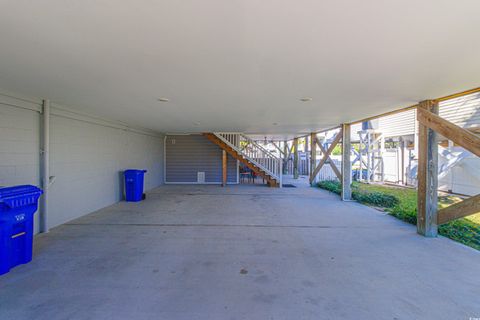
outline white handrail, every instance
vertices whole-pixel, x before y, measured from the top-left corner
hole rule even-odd
[[[281,181],[282,171],[282,161],[270,152],[248,137],[243,134],[236,133],[214,133],[217,137],[255,165],[264,171],[279,182]]]

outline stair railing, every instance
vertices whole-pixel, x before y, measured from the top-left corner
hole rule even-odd
[[[238,153],[271,176],[271,177],[276,179],[281,185],[282,175],[282,160],[273,154],[246,135],[239,133],[224,133],[214,133],[217,137],[232,148]]]

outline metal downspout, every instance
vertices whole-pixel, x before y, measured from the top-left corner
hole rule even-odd
[[[42,198],[41,196],[40,201],[40,219],[39,230],[41,233],[45,233],[49,231],[48,224],[48,197],[49,193],[48,191],[50,184],[49,161],[49,149],[50,143],[49,139],[50,123],[50,100],[43,100],[42,121],[42,136],[41,159],[40,173],[43,192]]]

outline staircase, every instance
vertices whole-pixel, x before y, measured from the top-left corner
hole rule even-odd
[[[238,160],[254,172],[265,180],[270,187],[281,187],[282,173],[282,161],[260,145],[245,135],[237,133],[204,133],[203,135],[213,143],[214,143],[224,150],[234,158]]]

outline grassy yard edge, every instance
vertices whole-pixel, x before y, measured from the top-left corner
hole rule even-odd
[[[369,184],[354,182],[352,185],[352,197],[359,202],[364,204],[381,208],[389,214],[408,223],[416,225],[417,219],[417,194],[415,189],[406,188],[383,185]],[[480,250],[480,224],[466,218],[462,218],[439,226],[439,234],[471,247]],[[327,190],[340,195],[341,191],[341,184],[337,181],[322,181],[317,184],[317,187]],[[456,202],[455,198],[447,196],[441,196],[439,199],[439,208],[445,207]],[[480,217],[480,213],[476,215]]]

